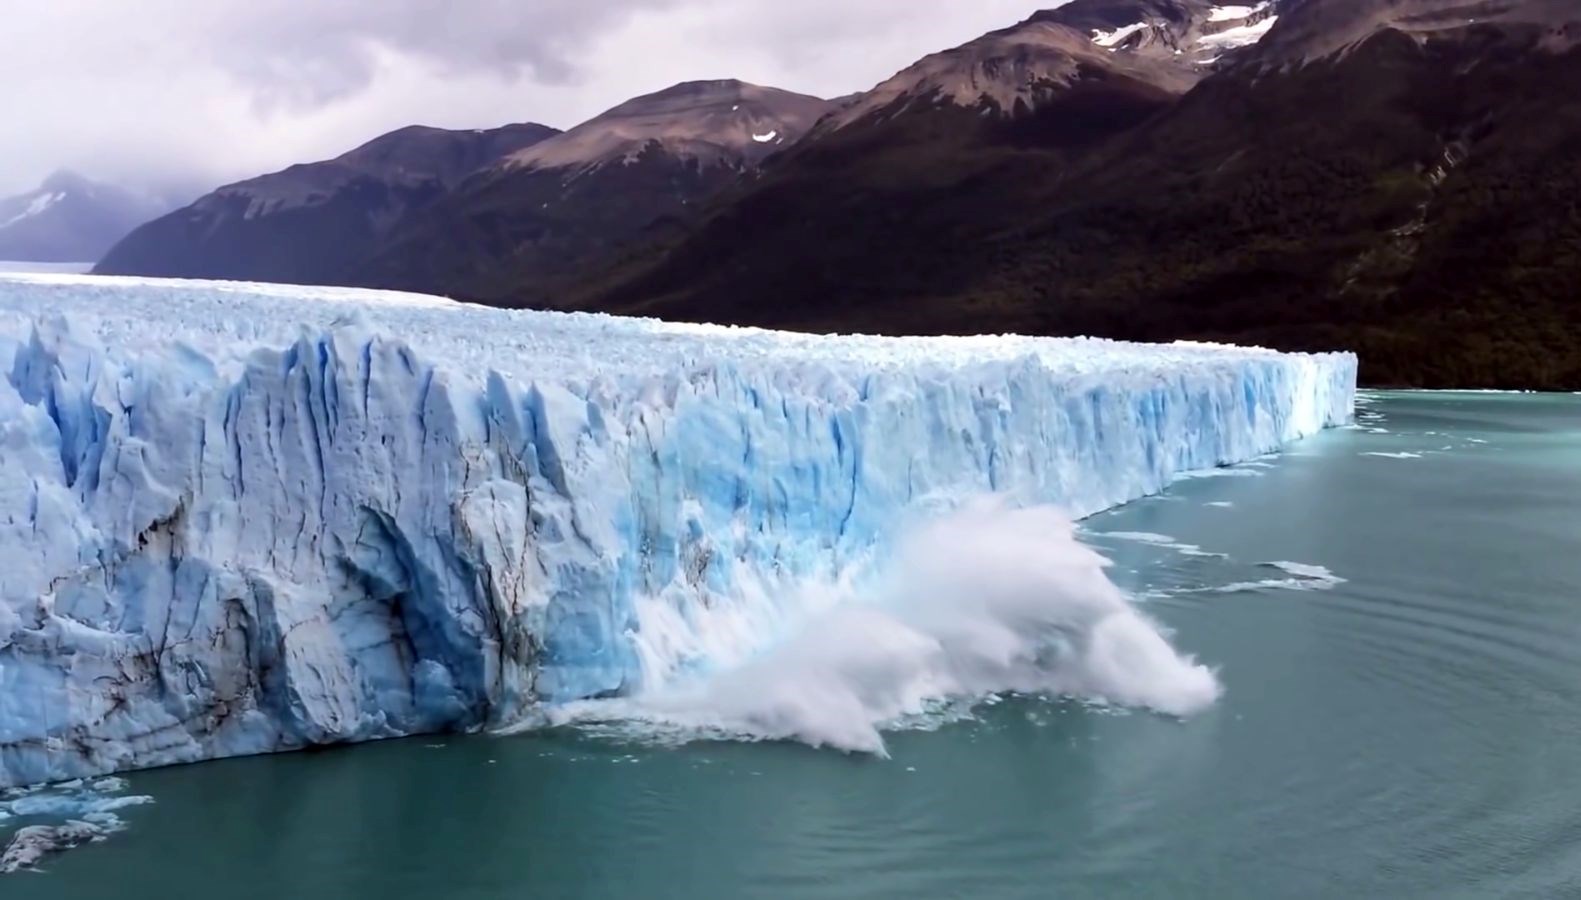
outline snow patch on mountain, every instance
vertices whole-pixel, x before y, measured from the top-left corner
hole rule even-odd
[[[1245,19],[1268,9],[1272,5],[1268,2],[1263,2],[1253,6],[1235,5],[1214,7],[1209,10],[1207,21],[1211,22],[1232,21]]]
[[[66,198],[66,194],[61,192],[41,192],[34,196],[21,213],[15,215],[0,223],[0,228],[6,228],[24,220],[37,216],[45,212]]]
[[[1092,39],[1095,44],[1108,48],[1115,48],[1131,35],[1149,28],[1148,22],[1138,22],[1109,31],[1094,30]]]
[[[1259,42],[1267,35],[1279,18],[1277,15],[1271,15],[1254,23],[1235,27],[1201,37],[1198,41],[1199,47],[1221,50],[1235,49],[1252,45]]]

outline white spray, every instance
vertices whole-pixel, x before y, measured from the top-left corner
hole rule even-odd
[[[700,675],[651,678],[649,689],[635,698],[569,705],[555,717],[562,720],[639,723],[658,734],[795,740],[852,751],[886,753],[881,731],[951,702],[969,702],[1006,691],[1074,697],[1185,716],[1214,703],[1221,689],[1213,671],[1174,651],[1155,623],[1140,613],[1104,573],[1109,561],[1076,540],[1073,522],[1052,507],[1013,508],[998,500],[981,500],[928,522],[907,535],[877,569],[837,586],[801,587],[796,604],[814,609],[788,637],[753,656]]]

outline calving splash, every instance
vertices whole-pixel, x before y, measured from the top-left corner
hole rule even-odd
[[[686,624],[691,638],[647,647],[649,689],[634,698],[569,704],[549,711],[552,722],[624,726],[623,733],[682,740],[694,737],[786,739],[854,751],[884,754],[883,729],[925,723],[942,710],[1005,692],[1072,697],[1186,716],[1214,702],[1221,690],[1213,671],[1172,648],[1157,625],[1136,609],[1106,575],[1107,559],[1078,540],[1071,520],[1050,506],[1015,509],[1002,500],[981,499],[922,524],[899,541],[894,551],[866,571],[830,584],[801,586],[791,607],[798,609],[785,635],[741,634],[741,618],[729,612],[703,612]],[[724,663],[676,654],[678,648],[725,646],[731,651]],[[651,630],[644,621],[637,642],[645,646],[650,632],[674,637],[675,623]],[[742,643],[762,652],[741,655]]]

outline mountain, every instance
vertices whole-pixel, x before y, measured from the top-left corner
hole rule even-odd
[[[159,201],[91,180],[64,170],[48,177],[38,189],[0,200],[0,260],[22,260],[42,262],[92,262],[135,227],[165,211]]]
[[[291,166],[285,170],[223,187],[137,230],[110,250],[94,271],[104,274],[132,274],[306,283],[345,283],[400,219],[428,206],[478,169],[559,133],[550,127],[528,123],[487,130],[452,130],[415,126],[393,131],[329,161]]]
[[[1269,21],[1268,7],[1236,8],[1230,19],[1197,0],[1079,0],[921,60],[863,94],[848,99],[755,180],[730,193],[693,220],[559,298],[560,306],[823,329],[889,331],[937,327],[889,308],[887,297],[959,296],[971,271],[958,260],[994,230],[1037,214],[1034,186],[1061,182],[1085,154],[1160,114],[1212,70],[1217,54],[1199,43],[1209,28]],[[1032,326],[1030,322],[967,320],[951,327]]]
[[[1264,0],[1254,5],[1222,5],[1206,0],[1079,0],[1066,6],[1034,15],[1030,22],[1050,21],[1069,26],[1090,37],[1091,42],[1108,50],[1146,57],[1180,60],[1202,68],[1211,65],[1232,51],[1261,42],[1291,0]]]
[[[627,244],[649,236],[688,216],[693,208],[752,175],[767,158],[798,141],[832,105],[818,98],[731,80],[689,82],[630,100],[560,135],[510,155],[479,172],[431,209],[404,221],[359,279],[364,283],[451,294],[516,305],[550,303],[559,291]]]
[[[1233,6],[1202,0],[1078,0],[921,60],[868,91],[831,101],[730,81],[691,82],[629,101],[561,135],[535,125],[474,134],[411,128],[338,159],[231,186],[140,230],[112,251],[99,270],[400,287],[504,305],[596,310],[823,331],[1085,334],[1147,340],[1224,340],[1298,350],[1357,349],[1369,384],[1581,388],[1581,211],[1581,91],[1581,5],[1572,0],[1276,0]]]
[[[1581,165],[1581,5],[1567,0],[1292,0],[1255,7],[1216,7],[1193,0],[1079,0],[924,62],[849,105],[750,184],[563,298],[564,306],[823,331],[1081,333],[1150,340],[1188,338],[1261,343],[1285,349],[1354,348],[1369,383],[1581,389]]]

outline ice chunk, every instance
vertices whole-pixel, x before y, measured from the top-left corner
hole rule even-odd
[[[117,811],[154,802],[150,796],[120,795],[129,785],[121,778],[105,778],[88,784],[75,780],[45,788],[16,788],[0,790],[0,867],[0,875],[34,867],[45,856],[71,849],[84,843],[101,841],[127,827]],[[12,818],[28,823],[7,837],[3,829]]]
[[[780,624],[782,588],[815,577],[836,577],[883,546],[907,516],[987,492],[1061,507],[1078,517],[1161,490],[1181,474],[1247,460],[1353,415],[1355,357],[1293,354],[1200,344],[1149,346],[1085,339],[824,337],[597,316],[490,310],[423,296],[344,289],[40,275],[0,277],[0,786],[301,746],[510,725],[545,703],[632,693],[645,675],[744,657]],[[738,624],[699,644],[688,622],[729,610]]]

